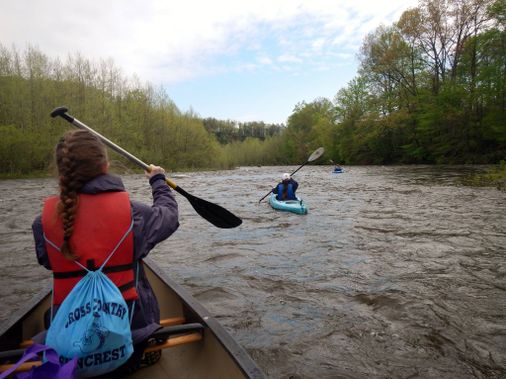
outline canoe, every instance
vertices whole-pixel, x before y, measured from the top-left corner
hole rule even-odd
[[[246,352],[204,307],[184,289],[172,280],[150,259],[145,258],[144,263],[145,271],[158,300],[161,317],[160,324],[165,327],[167,339],[157,341],[157,345],[146,348],[155,351],[162,349],[161,359],[156,363],[124,377],[131,379],[149,378],[154,379],[168,378],[197,379],[203,378],[260,379],[266,377]],[[44,329],[43,315],[50,306],[51,290],[49,288],[42,291],[7,321],[0,326],[0,372],[8,369],[10,363],[17,362],[22,348],[30,344],[30,338]],[[18,352],[15,357],[14,350]]]
[[[297,196],[297,200],[293,200],[281,201],[277,199],[275,194],[271,193],[269,200],[269,204],[270,204],[272,208],[279,210],[291,212],[298,214],[308,214],[308,209],[304,202]]]
[[[343,173],[344,171],[344,169],[340,168],[334,168],[333,173]]]

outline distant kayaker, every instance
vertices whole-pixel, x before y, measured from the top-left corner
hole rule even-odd
[[[286,200],[297,200],[295,193],[298,187],[298,183],[287,173],[283,173],[282,177],[282,181],[274,188],[272,192],[277,195],[276,198],[283,201]]]
[[[117,249],[106,265],[104,271],[120,290],[131,313],[132,305],[134,309],[131,325],[134,353],[128,362],[119,369],[134,367],[138,365],[148,337],[159,328],[160,313],[155,295],[146,277],[141,261],[157,244],[166,239],[178,229],[178,207],[171,190],[165,182],[165,172],[162,167],[151,165],[151,171],[146,175],[152,188],[153,202],[151,206],[130,199],[120,178],[109,174],[109,164],[106,147],[96,136],[86,130],[76,130],[65,133],[56,146],[55,155],[59,178],[59,194],[45,199],[42,215],[37,217],[32,225],[38,262],[53,273],[53,315],[71,290],[84,275],[74,260],[93,271],[100,267],[113,249]],[[39,336],[40,342],[44,342],[45,336]]]

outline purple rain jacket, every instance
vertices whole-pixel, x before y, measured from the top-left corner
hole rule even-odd
[[[170,188],[165,182],[164,174],[157,174],[150,179],[153,196],[153,205],[151,206],[131,200],[132,214],[134,221],[133,229],[134,243],[134,260],[139,260],[147,256],[156,244],[166,239],[177,230],[179,225],[178,216],[178,205]],[[160,313],[157,300],[141,265],[140,268],[137,289],[139,297],[135,304],[134,314],[131,327],[134,344],[141,342],[159,328]],[[80,192],[86,194],[95,194],[103,192],[120,191],[125,191],[124,185],[119,177],[108,174],[104,174],[96,177],[84,185]],[[36,254],[39,264],[51,271],[49,259],[46,251],[41,218],[40,214],[34,221],[32,227],[35,242]],[[34,339],[46,338],[41,335]],[[52,311],[56,313],[57,307]]]

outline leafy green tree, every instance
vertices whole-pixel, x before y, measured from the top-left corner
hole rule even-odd
[[[297,104],[287,123],[287,127],[284,133],[285,142],[282,150],[287,162],[304,162],[311,152],[323,144],[329,143],[329,147],[335,143],[332,141],[327,141],[325,137],[331,135],[331,128],[334,123],[335,117],[335,112],[334,107],[330,100],[323,98],[319,98],[310,103],[301,102]]]

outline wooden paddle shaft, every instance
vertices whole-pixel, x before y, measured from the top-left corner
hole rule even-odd
[[[147,347],[144,351],[145,353],[173,347],[198,341],[202,339],[202,334],[197,332],[189,334],[170,338],[161,343]],[[161,319],[160,321],[160,325],[165,327],[183,324],[185,321],[185,317],[171,317],[173,318]],[[30,362],[26,362],[19,366],[14,372],[20,372],[29,371],[34,366],[39,366],[43,363],[40,361],[34,361]],[[5,364],[0,366],[0,373],[9,370],[14,364]],[[31,346],[34,342],[31,340],[25,340],[19,345],[23,348]]]
[[[173,318],[160,319],[160,323],[159,321],[160,326],[165,327],[184,324],[186,320],[185,319],[184,317],[171,317]],[[19,347],[22,348],[26,348],[34,344],[34,341],[30,339],[31,340],[25,340],[20,343]]]
[[[202,340],[202,334],[198,332],[176,337],[169,338],[164,342],[160,344],[156,344],[148,347],[144,350],[144,353],[148,353],[154,351],[173,347],[198,341]]]
[[[71,118],[71,123],[77,127],[88,131],[98,137],[102,142],[115,151],[125,157],[133,163],[137,165],[146,171],[150,172],[151,167],[147,164],[135,156],[113,142],[104,136],[88,126],[77,119],[67,114],[68,117]],[[173,182],[170,179],[166,178],[166,183],[172,188],[174,189],[178,186]]]
[[[185,197],[197,212],[201,216],[214,225],[221,228],[234,228],[242,224],[242,220],[224,208],[218,205],[198,198],[188,193],[174,183],[171,179],[166,178],[166,183],[173,189]],[[150,171],[151,167],[139,159],[94,130],[67,113],[68,109],[65,107],[57,107],[51,113],[51,117],[55,117],[60,116],[77,127],[85,130],[91,133],[97,137],[106,145],[146,171]]]
[[[201,333],[196,332],[190,334],[169,338],[165,342],[147,347],[143,352],[146,353],[159,350],[199,341],[203,338]],[[14,372],[20,372],[29,371],[34,366],[40,366],[42,363],[42,361],[33,361],[29,362],[26,362],[20,365]],[[15,364],[6,364],[4,365],[0,365],[0,373],[8,370]]]
[[[13,371],[14,373],[19,372],[23,372],[31,370],[32,367],[42,365],[42,361],[29,361],[31,362],[27,362],[23,363]],[[15,365],[13,364],[6,364],[4,365],[0,365],[0,373],[1,373],[10,369]]]

